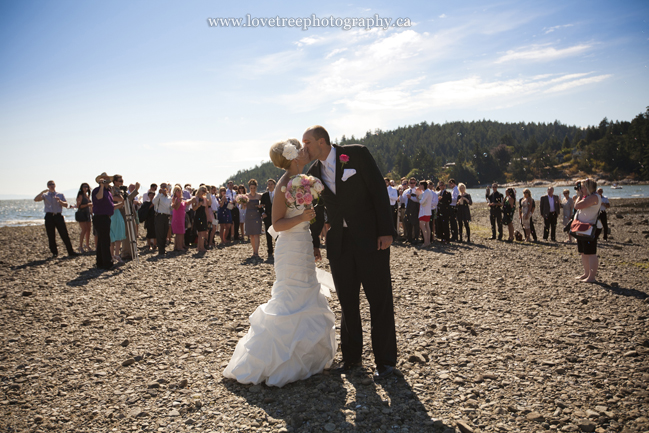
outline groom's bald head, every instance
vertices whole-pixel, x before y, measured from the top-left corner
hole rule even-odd
[[[311,134],[316,141],[320,140],[322,138],[324,139],[326,144],[331,147],[330,139],[329,135],[325,128],[319,125],[315,125],[310,127],[304,132],[307,133],[311,133]]]

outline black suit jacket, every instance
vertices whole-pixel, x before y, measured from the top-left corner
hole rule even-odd
[[[542,196],[540,200],[540,211],[543,218],[548,218],[550,211],[549,197],[546,193],[546,195]],[[552,197],[554,204],[555,213],[558,215],[560,211],[561,205],[558,196],[554,195]]]
[[[389,198],[383,177],[368,149],[361,145],[350,145],[342,147],[334,144],[331,150],[336,152],[335,195],[326,185],[322,176],[322,164],[318,159],[312,164],[307,173],[323,181],[325,188],[321,195],[320,206],[324,201],[328,222],[331,227],[327,234],[326,248],[329,255],[339,255],[342,250],[343,218],[346,222],[358,250],[376,250],[378,236],[396,236],[391,214]],[[324,221],[322,212],[316,206],[316,221],[311,227],[314,248],[320,246],[319,237]],[[346,180],[342,181],[343,172],[347,169],[353,169],[357,172]],[[350,159],[343,167],[339,158],[341,154],[347,155]]]
[[[269,227],[272,223],[272,201],[270,198],[270,194],[267,190],[264,194],[263,192],[260,202],[264,207],[263,213],[267,214],[265,219],[264,217],[264,223]]]

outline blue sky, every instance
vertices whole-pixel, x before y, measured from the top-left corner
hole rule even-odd
[[[368,2],[302,2],[128,1],[90,2],[62,1],[0,1],[0,144],[3,156],[0,174],[0,198],[13,194],[30,197],[45,188],[47,179],[55,179],[60,191],[76,190],[81,182],[92,182],[100,172],[121,173],[127,182],[221,183],[237,171],[268,160],[268,148],[275,140],[300,136],[311,124],[323,124],[333,137],[364,135],[367,130],[388,129],[415,123],[489,119],[506,122],[553,122],[582,126],[597,124],[604,116],[612,120],[630,120],[649,106],[649,5],[645,2],[576,1]],[[284,17],[385,18],[409,18],[412,26],[345,30],[338,27],[284,28],[209,27],[207,18],[239,18],[248,15],[258,18]]]

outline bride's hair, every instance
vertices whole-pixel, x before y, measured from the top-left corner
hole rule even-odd
[[[284,157],[283,154],[285,146],[290,145],[294,145],[298,151],[302,147],[300,142],[294,138],[290,138],[290,139],[279,141],[273,144],[270,149],[270,158],[273,163],[276,167],[281,169],[288,170],[290,167],[292,160],[289,160]]]

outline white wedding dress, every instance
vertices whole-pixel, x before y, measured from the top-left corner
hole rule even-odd
[[[239,382],[257,384],[264,382],[268,385],[280,387],[287,383],[307,378],[322,371],[330,366],[337,350],[335,335],[335,317],[323,293],[329,293],[317,279],[312,240],[308,222],[303,222],[289,230],[278,233],[275,251],[275,266],[276,280],[272,288],[270,301],[258,307],[250,317],[250,330],[238,342],[233,355],[223,374],[227,378],[235,379]],[[300,214],[302,210],[288,208],[286,215],[287,219]]]

